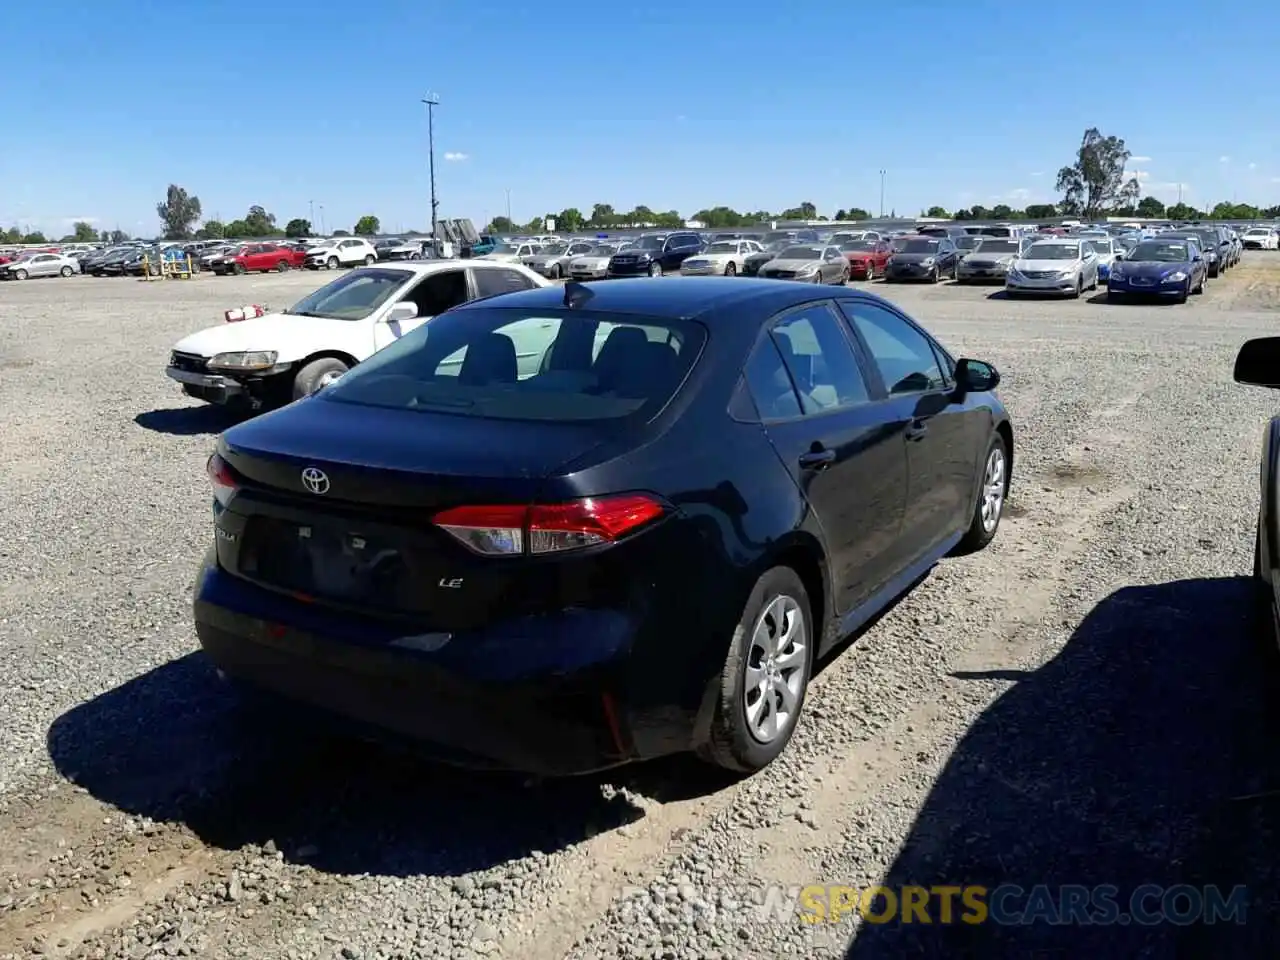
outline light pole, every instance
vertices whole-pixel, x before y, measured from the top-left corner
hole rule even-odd
[[[432,239],[432,247],[438,254],[437,219],[438,203],[436,193],[434,158],[434,108],[440,103],[439,98],[436,94],[430,93],[420,101],[427,106],[428,116],[429,164],[430,192],[431,222],[430,234]]]
[[[315,225],[315,219],[314,200],[308,200],[309,208],[309,212],[308,225],[309,229],[313,230]]]
[[[318,205],[321,229],[320,232],[321,236],[327,236],[327,230],[325,229],[324,214],[324,206],[322,203]]]
[[[885,175],[886,177],[886,171],[882,169],[879,170],[880,182],[880,192],[879,215],[880,219],[884,217]]]
[[[511,191],[508,187],[505,192],[506,194],[506,217],[509,223],[511,221]]]

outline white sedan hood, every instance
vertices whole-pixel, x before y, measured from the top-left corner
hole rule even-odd
[[[246,351],[277,351],[279,362],[289,362],[301,359],[320,349],[346,348],[360,361],[373,347],[371,334],[367,349],[352,349],[366,338],[358,336],[365,326],[362,322],[272,313],[238,322],[219,324],[187,336],[174,345],[173,351],[195,354],[208,358],[220,353]]]
[[[523,258],[514,254],[496,253],[490,253],[474,258],[480,260],[506,262],[510,263],[515,262],[520,262]]]
[[[1026,259],[1020,259],[1014,262],[1014,267],[1020,272],[1071,272],[1077,269],[1081,264],[1081,260],[1051,259],[1036,260]]]
[[[727,253],[703,253],[691,255],[687,260],[708,262],[716,264],[722,264],[734,258],[737,254]]]
[[[570,268],[577,266],[584,269],[593,270],[601,270],[608,266],[611,256],[586,256],[584,257],[578,257],[571,261]]]

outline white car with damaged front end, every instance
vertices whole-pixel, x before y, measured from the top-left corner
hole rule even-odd
[[[397,262],[393,265],[358,268],[329,283],[286,310],[217,325],[187,336],[174,345],[165,372],[190,396],[215,404],[241,406],[256,410],[306,397],[328,385],[354,366],[438,314],[469,300],[550,285],[548,281],[519,263],[456,261]]]

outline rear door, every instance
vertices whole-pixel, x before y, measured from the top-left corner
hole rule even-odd
[[[909,565],[966,524],[970,516],[977,465],[985,438],[984,413],[957,401],[951,359],[912,321],[886,305],[863,298],[842,299],[839,305],[872,361],[893,413],[890,419],[905,426],[908,480],[903,535],[904,565]]]
[[[819,301],[786,312],[775,319],[749,359],[746,370],[747,381],[768,436],[811,508],[826,539],[837,614],[843,615],[867,599],[896,573],[896,545],[903,519],[907,481],[906,449],[901,431],[884,424],[885,409],[867,379],[840,318],[829,301]]]

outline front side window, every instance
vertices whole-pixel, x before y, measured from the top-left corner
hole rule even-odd
[[[827,304],[812,304],[785,316],[772,327],[771,336],[798,392],[803,413],[809,415],[868,401],[869,395],[850,342],[840,327],[839,320]]]
[[[361,364],[319,395],[330,401],[367,406],[492,419],[550,422],[626,423],[650,419],[672,398],[702,350],[706,329],[695,322],[599,313],[575,309],[538,310],[484,305],[444,313],[402,337]]]
[[[896,314],[876,304],[861,300],[841,300],[839,304],[846,317],[861,335],[890,395],[904,395],[945,389],[947,380],[929,340],[918,330]]]

